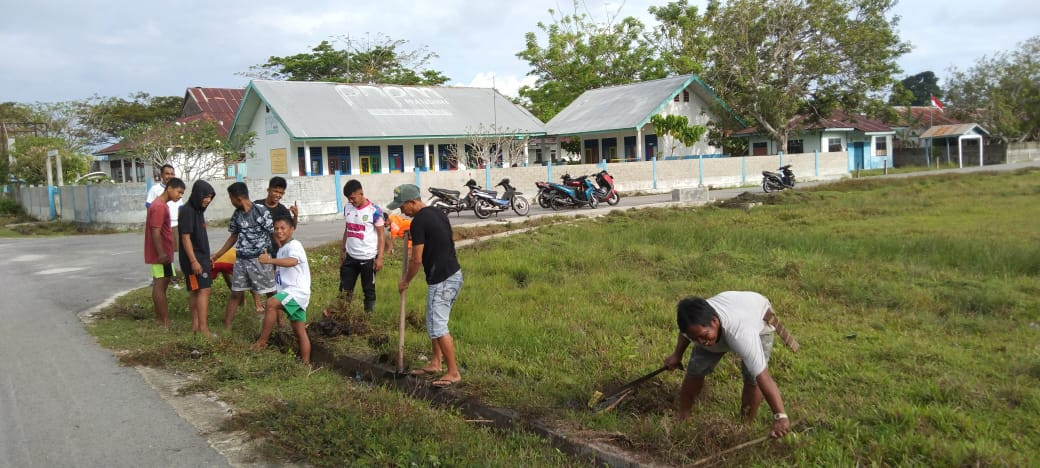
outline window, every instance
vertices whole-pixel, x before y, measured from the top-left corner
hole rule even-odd
[[[378,146],[361,146],[359,149],[359,161],[361,168],[361,173],[365,174],[381,172],[381,148]]]
[[[887,147],[887,138],[882,137],[876,139],[875,148],[875,156],[888,156]]]
[[[768,154],[768,142],[755,142],[752,146],[752,156],[763,156]]]
[[[350,147],[328,147],[328,156],[329,174],[334,174],[338,170],[342,174],[350,174]]]
[[[788,140],[787,145],[787,154],[799,154],[804,152],[803,140],[800,139],[796,140]]]
[[[684,90],[683,93],[683,102],[689,102],[689,92]]]
[[[841,138],[828,138],[828,152],[839,152],[843,151],[841,140]]]

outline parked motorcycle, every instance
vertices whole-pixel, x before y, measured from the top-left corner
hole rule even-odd
[[[469,191],[463,198],[460,191],[433,187],[427,189],[432,194],[429,205],[442,210],[445,214],[456,213],[460,213],[474,208],[476,199],[474,195],[475,191],[483,189],[472,178],[466,182],[465,186]]]
[[[779,168],[781,173],[766,171],[761,172],[763,176],[762,185],[763,191],[767,193],[774,191],[792,188],[795,186],[795,176],[790,165],[786,165]]]
[[[511,209],[519,215],[524,217],[528,214],[530,207],[528,200],[512,187],[508,178],[503,178],[496,186],[501,186],[504,190],[500,198],[497,191],[475,190],[472,193],[475,199],[473,209],[476,216],[481,219],[487,219],[491,214]]]
[[[540,207],[544,209],[550,208],[551,204],[550,204],[553,194],[553,190],[549,182],[534,182],[538,191],[536,196],[536,200]]]
[[[612,206],[617,205],[620,201],[620,196],[614,185],[613,177],[604,169],[595,175],[597,184],[596,197],[600,202],[604,201]]]
[[[550,205],[553,210],[559,210],[565,207],[573,207],[588,206],[595,209],[599,201],[595,194],[596,190],[595,184],[590,180],[588,176],[581,176],[577,178],[572,178],[568,173],[562,177],[564,184],[549,183],[553,190]]]

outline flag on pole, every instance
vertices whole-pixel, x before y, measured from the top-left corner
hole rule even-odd
[[[931,103],[932,107],[938,108],[941,111],[943,111],[943,106],[937,98],[933,95],[931,95]]]

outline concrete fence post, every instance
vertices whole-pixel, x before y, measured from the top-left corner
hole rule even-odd
[[[334,190],[336,201],[337,208],[337,212],[340,213],[343,211],[343,202],[342,197],[341,170],[337,168],[334,173]]]
[[[86,203],[87,211],[87,224],[93,224],[93,216],[94,212],[91,194],[91,185],[86,185],[87,205]]]
[[[547,182],[551,183],[553,179],[552,172],[552,163],[551,158],[547,163]]]
[[[814,150],[814,172],[816,177],[819,177],[819,150]]]
[[[703,187],[703,155],[699,155],[698,162],[698,181],[699,179],[698,185],[699,187]]]
[[[741,183],[742,185],[746,185],[747,181],[746,174],[746,165],[747,157],[742,155],[741,160]]]
[[[652,187],[655,191],[658,187],[657,178],[657,159],[655,155],[652,160]]]
[[[490,190],[491,186],[490,164],[491,163],[487,163],[484,168],[485,170],[485,189],[486,189]]]

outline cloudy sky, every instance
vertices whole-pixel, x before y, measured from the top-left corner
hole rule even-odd
[[[215,1],[173,0],[165,2],[118,0],[0,0],[0,102],[63,101],[98,95],[124,97],[139,90],[155,95],[183,95],[186,87],[243,87],[248,79],[236,74],[271,57],[305,52],[324,39],[348,34],[356,39],[381,33],[409,41],[410,48],[425,46],[440,56],[430,64],[459,85],[490,86],[492,79],[505,94],[514,95],[530,69],[514,55],[523,48],[524,33],[537,30],[538,21],[552,22],[547,9],[571,11],[571,0],[442,0],[310,1],[230,0]],[[984,4],[966,0],[935,2],[902,0],[893,12],[902,18],[898,28],[903,39],[913,44],[913,51],[898,61],[907,75],[931,69],[942,78],[951,66],[966,70],[981,56],[1013,48],[1020,42],[1040,32],[1040,2],[1033,0],[992,0]],[[587,0],[584,7],[599,20],[620,8],[621,16],[635,16],[652,25],[647,6],[663,4],[667,1],[638,0],[618,1]],[[704,5],[702,0],[690,0],[691,4]]]

